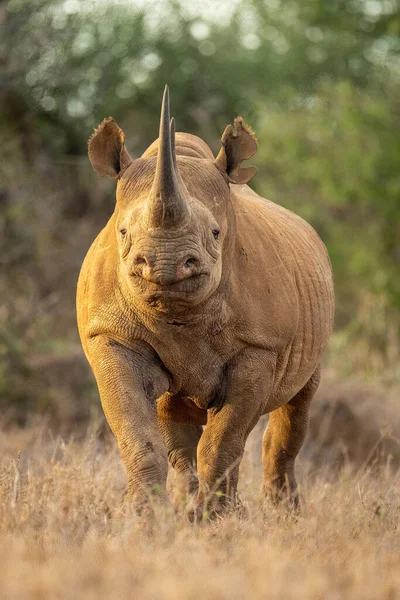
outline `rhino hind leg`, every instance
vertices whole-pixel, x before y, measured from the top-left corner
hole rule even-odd
[[[302,446],[308,430],[310,404],[318,387],[320,379],[320,366],[306,384],[287,404],[272,412],[269,416],[269,422],[262,439],[262,456],[264,471],[264,477],[263,494],[275,504],[285,501],[295,509],[299,508],[299,495],[297,489],[297,483],[295,475],[295,460]]]
[[[171,502],[176,512],[190,508],[190,504],[197,493],[198,488],[197,465],[197,447],[203,431],[202,427],[197,425],[190,425],[159,419],[159,427],[163,437],[167,450],[169,464],[173,469],[168,478],[168,490]]]

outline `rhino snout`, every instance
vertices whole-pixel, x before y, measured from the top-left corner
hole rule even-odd
[[[143,254],[135,256],[130,273],[131,276],[138,276],[147,281],[163,285],[169,285],[189,278],[200,274],[200,262],[198,258],[190,253],[178,262],[173,263],[164,261],[151,260]]]

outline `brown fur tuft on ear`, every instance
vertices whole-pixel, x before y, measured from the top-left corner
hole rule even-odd
[[[223,134],[221,140],[221,149],[215,161],[216,166],[227,174],[229,183],[245,184],[257,173],[257,167],[250,167],[240,168],[241,162],[250,158],[256,153],[257,147],[256,136],[251,127],[244,122],[243,118],[239,116],[235,118],[234,125],[228,125]]]
[[[243,119],[243,117],[239,116],[234,119],[234,128],[237,132],[240,129],[242,129],[248,134],[257,142],[257,138],[255,133],[252,129]],[[252,155],[256,152],[257,148],[257,146],[256,145],[254,153]]]
[[[89,159],[95,171],[101,176],[107,176],[114,179],[118,178],[124,170],[128,167],[132,160],[125,147],[125,134],[119,127],[112,117],[108,117],[100,124],[89,139],[88,144],[88,151]]]

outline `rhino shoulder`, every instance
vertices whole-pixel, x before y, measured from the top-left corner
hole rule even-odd
[[[101,323],[105,327],[109,314],[118,312],[118,304],[116,296],[118,259],[116,255],[117,251],[113,232],[114,222],[114,216],[112,216],[106,226],[99,234],[92,244],[83,262],[79,277],[77,289],[77,310],[78,328],[82,341],[90,337],[94,322],[98,323],[98,328],[101,329]]]

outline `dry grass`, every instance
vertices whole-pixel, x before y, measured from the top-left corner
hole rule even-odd
[[[241,493],[250,510],[249,521],[238,521],[232,514],[217,524],[193,526],[176,518],[168,508],[158,508],[158,521],[152,533],[143,532],[133,518],[124,517],[115,510],[111,519],[109,511],[118,506],[125,484],[125,478],[114,442],[107,437],[103,441],[92,428],[80,441],[53,439],[43,421],[22,429],[0,433],[1,470],[0,478],[0,597],[9,599],[82,598],[183,600],[203,598],[220,600],[225,598],[328,599],[354,598],[389,599],[400,597],[400,537],[399,532],[400,482],[395,473],[385,466],[373,472],[367,466],[354,471],[347,464],[337,478],[329,483],[319,474],[313,476],[304,457],[300,467],[306,508],[299,518],[290,517],[282,510],[271,509],[262,516],[258,506],[262,471],[256,447],[257,431],[242,462]]]

